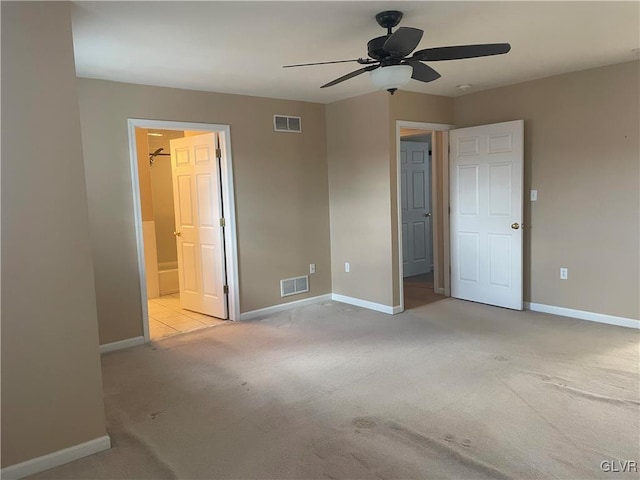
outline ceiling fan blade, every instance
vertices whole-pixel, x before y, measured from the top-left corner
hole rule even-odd
[[[506,43],[499,43],[497,44],[465,45],[461,46],[438,47],[421,50],[414,53],[412,60],[430,61],[428,62],[436,61],[453,60],[488,56],[504,54],[509,52],[511,48],[510,44]]]
[[[401,58],[411,53],[418,45],[423,35],[423,31],[419,29],[408,27],[400,27],[386,40],[383,46],[383,50],[391,54],[391,56]]]
[[[418,61],[408,61],[403,63],[413,66],[413,72],[411,78],[423,82],[430,82],[436,80],[442,76],[432,68]]]
[[[286,65],[282,68],[288,68],[305,66],[322,65],[329,64],[344,63],[357,62],[360,64],[367,64],[374,63],[376,60],[359,58],[358,59],[346,60],[334,61],[320,62],[300,64]]]
[[[350,79],[363,73],[374,70],[381,65],[369,65],[338,78],[326,84],[321,86],[321,88],[331,87],[346,80]]]

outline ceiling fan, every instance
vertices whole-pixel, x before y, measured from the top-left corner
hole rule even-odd
[[[372,82],[379,88],[388,90],[392,94],[411,79],[423,82],[430,82],[438,79],[441,75],[422,61],[429,62],[464,59],[504,54],[509,52],[511,48],[508,43],[469,45],[428,48],[411,53],[418,46],[423,34],[423,30],[409,27],[401,27],[392,33],[392,28],[398,25],[403,15],[401,11],[384,11],[376,14],[376,21],[382,27],[387,29],[387,34],[370,40],[367,44],[368,58],[288,65],[283,68],[340,63],[355,62],[365,66],[321,86],[321,88],[330,87],[369,71]]]

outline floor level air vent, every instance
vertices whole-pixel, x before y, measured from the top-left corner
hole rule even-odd
[[[284,279],[280,281],[281,297],[307,292],[309,291],[309,277],[307,276],[295,277],[297,278]]]
[[[288,132],[301,133],[301,118],[299,117],[280,115],[274,115],[274,127],[275,131],[280,132]]]

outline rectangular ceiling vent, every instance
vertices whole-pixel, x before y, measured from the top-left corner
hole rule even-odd
[[[309,291],[309,277],[307,276],[295,277],[297,278],[284,279],[280,281],[281,297],[307,292]]]
[[[301,133],[301,117],[290,116],[282,115],[274,115],[274,130],[277,132],[286,132]]]

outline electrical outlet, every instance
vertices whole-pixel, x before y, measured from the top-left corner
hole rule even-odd
[[[312,263],[309,266],[309,273],[311,274],[315,274],[316,272],[316,264]]]
[[[568,279],[568,268],[562,267],[560,269],[560,279],[564,280]]]
[[[349,262],[345,262],[344,269],[345,267],[345,272],[348,273],[350,272],[350,264]]]

